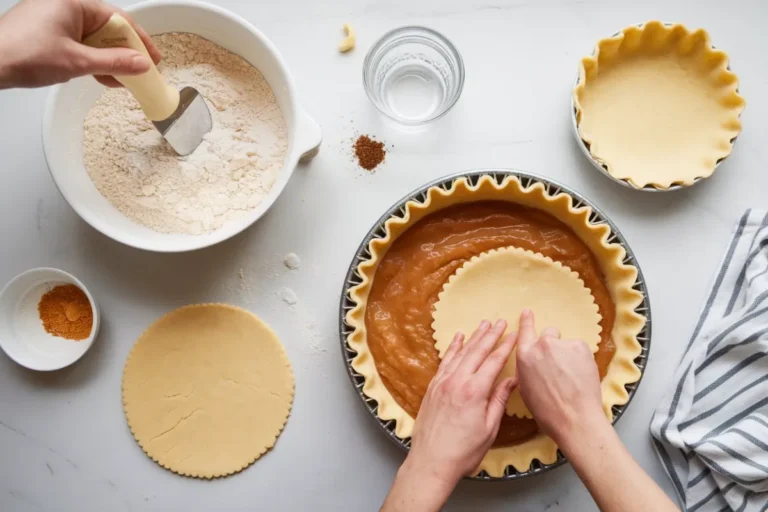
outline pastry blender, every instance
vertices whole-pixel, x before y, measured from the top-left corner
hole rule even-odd
[[[202,141],[204,136],[212,130],[212,118],[204,99],[197,90],[191,87],[184,87],[180,91],[165,82],[155,66],[152,62],[150,69],[141,75],[133,76],[116,76],[115,78],[129,90],[140,104],[145,114],[174,150],[182,156],[192,153]],[[84,44],[97,48],[116,47],[127,47],[138,51],[150,58],[147,49],[133,27],[120,14],[113,14],[105,25],[84,40]]]

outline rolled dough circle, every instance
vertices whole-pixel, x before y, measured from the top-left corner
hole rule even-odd
[[[515,247],[507,247],[486,252],[469,260],[450,277],[439,296],[433,314],[434,344],[442,358],[456,332],[463,332],[467,340],[482,320],[505,319],[508,323],[508,332],[516,331],[520,314],[525,307],[533,311],[538,329],[557,326],[563,339],[582,339],[588,344],[593,353],[597,351],[601,331],[599,310],[590,291],[575,272],[545,256]],[[521,398],[519,390],[515,389],[507,401],[506,414],[530,418],[532,415]],[[516,374],[516,352],[513,352],[499,379]]]
[[[126,361],[123,376],[123,405],[128,424],[136,440],[148,456],[164,467],[181,475],[204,478],[226,476],[240,471],[250,465],[274,445],[290,414],[294,393],[294,379],[290,364],[277,336],[266,323],[251,313],[232,306],[217,304],[203,304],[183,307],[167,314],[150,326],[138,339]]]

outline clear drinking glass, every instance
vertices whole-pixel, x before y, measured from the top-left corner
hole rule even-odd
[[[412,126],[421,125],[436,119],[447,113],[460,97],[463,88],[465,72],[462,58],[453,44],[446,37],[426,27],[408,26],[395,29],[385,34],[375,43],[366,56],[363,68],[363,79],[366,92],[373,103],[383,114],[400,123]]]

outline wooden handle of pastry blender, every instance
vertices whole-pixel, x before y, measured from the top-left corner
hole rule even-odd
[[[148,119],[152,121],[162,121],[171,116],[179,105],[180,97],[177,89],[167,84],[158,71],[141,39],[127,20],[118,14],[113,14],[105,24],[95,32],[84,39],[83,43],[91,47],[100,48],[124,47],[136,50],[144,54],[150,60],[150,70],[140,75],[130,76],[115,76],[115,78],[129,90],[139,103]]]

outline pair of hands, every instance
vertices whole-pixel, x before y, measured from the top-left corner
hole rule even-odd
[[[507,326],[502,320],[491,326],[485,321],[463,347],[461,334],[455,338],[427,392],[418,415],[412,439],[411,451],[399,472],[382,511],[436,511],[440,509],[461,477],[475,472],[496,436],[509,394],[516,384],[542,431],[556,441],[591,494],[600,510],[628,512],[679,512],[678,508],[641,468],[626,449],[603,412],[599,375],[593,356],[585,343],[579,340],[561,340],[557,329],[547,328],[537,336],[532,313],[525,311],[520,318],[519,332],[499,341]],[[516,345],[517,378],[497,381],[500,372]]]
[[[474,473],[496,437],[509,395],[516,385],[542,431],[552,437],[565,451],[577,424],[587,421],[608,423],[603,411],[598,370],[588,346],[582,340],[561,340],[558,329],[548,328],[537,334],[533,314],[526,310],[520,315],[519,332],[510,334],[499,341],[508,325],[502,319],[492,325],[485,320],[464,345],[464,336],[458,333],[446,353],[422,403],[413,432],[411,450],[398,476],[401,481],[411,481],[415,488],[402,494],[403,499],[412,500],[408,509],[428,510],[439,507],[462,477]],[[497,382],[500,372],[516,346],[517,376]]]
[[[111,75],[136,75],[148,71],[151,63],[142,53],[126,48],[95,49],[82,44],[83,39],[103,26],[113,13],[119,13],[131,23],[144,43],[152,60],[156,63],[160,62],[161,56],[148,34],[132,21],[131,17],[119,9],[99,0],[23,0],[0,17],[0,89],[15,87],[37,87],[61,83],[80,76],[93,75],[103,84],[112,87],[120,85]]]
[[[521,316],[518,333],[509,334],[498,343],[508,324],[501,319],[492,326],[487,322],[482,323],[466,344],[462,345],[463,337],[460,333],[455,337],[427,391],[418,416],[412,439],[411,457],[416,461],[427,461],[435,475],[452,488],[462,476],[474,473],[496,437],[510,392],[517,386],[540,429],[560,444],[572,425],[584,417],[604,417],[598,371],[591,352],[582,340],[561,340],[558,329],[546,328],[538,336],[531,311],[524,311]],[[498,376],[516,346],[517,376],[497,383]]]

